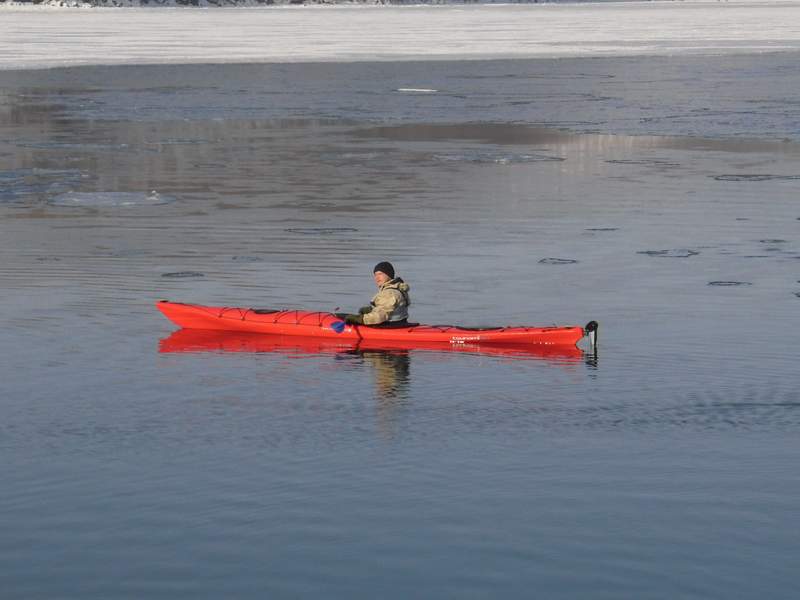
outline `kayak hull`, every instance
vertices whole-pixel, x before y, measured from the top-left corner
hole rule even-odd
[[[347,325],[333,313],[296,310],[271,310],[231,307],[206,306],[172,302],[161,300],[156,305],[166,318],[182,328],[314,338],[333,341],[377,344],[393,342],[400,342],[412,348],[414,344],[485,345],[534,345],[575,346],[587,333],[581,326],[547,327],[505,327],[473,329],[447,325],[414,325],[402,327],[375,327],[359,325]]]

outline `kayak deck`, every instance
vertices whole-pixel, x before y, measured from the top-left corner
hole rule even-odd
[[[163,300],[156,303],[157,308],[172,322],[183,328],[257,333],[284,336],[377,342],[402,341],[409,344],[421,343],[476,344],[509,344],[574,345],[595,329],[590,329],[591,323],[585,328],[579,326],[468,328],[449,325],[421,325],[411,324],[401,327],[388,327],[345,324],[341,319],[332,313],[297,310],[273,310],[233,307],[206,306],[172,302]]]

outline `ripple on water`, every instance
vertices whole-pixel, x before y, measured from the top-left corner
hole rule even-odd
[[[68,207],[111,208],[123,208],[164,205],[174,202],[176,198],[153,191],[148,193],[144,192],[67,192],[51,198],[50,203],[55,206]]]
[[[783,175],[761,174],[724,174],[722,175],[713,176],[714,179],[720,181],[743,182],[758,182],[775,180],[779,181],[790,180],[800,180],[800,175]]]
[[[655,257],[678,258],[685,258],[698,255],[701,253],[697,250],[683,249],[667,249],[665,250],[652,250],[638,251],[637,254],[640,254]]]
[[[580,261],[574,259],[554,258],[544,258],[539,261],[539,264],[556,265],[560,265],[575,264]]]
[[[734,281],[712,281],[708,283],[709,286],[722,287],[748,286],[752,285],[752,282]]]

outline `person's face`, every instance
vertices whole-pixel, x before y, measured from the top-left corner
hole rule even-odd
[[[379,287],[392,279],[383,272],[379,271],[374,273],[374,280],[377,286]]]

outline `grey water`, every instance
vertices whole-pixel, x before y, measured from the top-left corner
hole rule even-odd
[[[498,598],[794,598],[797,586],[800,401],[796,326],[800,299],[800,108],[795,97],[800,75],[792,55],[419,63],[113,67],[0,72],[0,453],[0,598]],[[236,306],[355,310],[372,295],[371,267],[389,259],[412,287],[412,317],[422,322],[484,325],[600,322],[599,350],[567,356],[493,354],[479,351],[332,352],[289,345],[242,353],[213,348],[163,352],[175,328],[154,309],[158,299]]]

